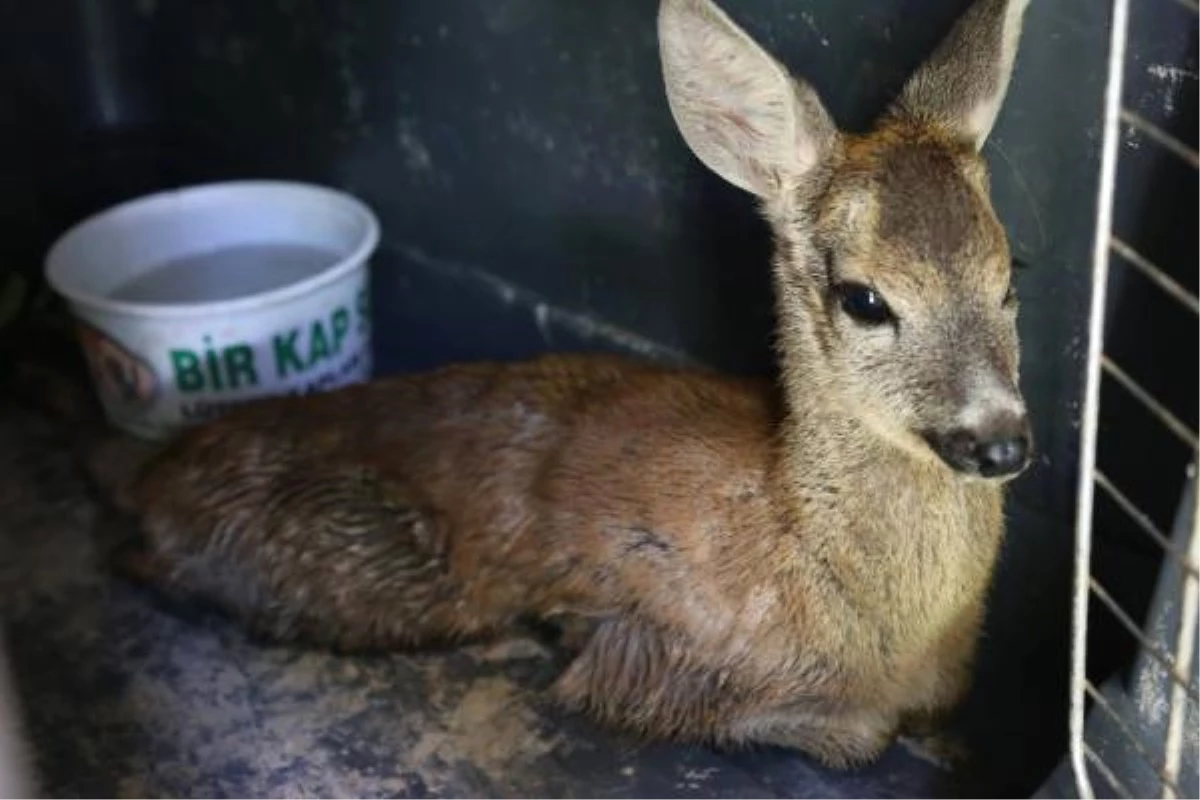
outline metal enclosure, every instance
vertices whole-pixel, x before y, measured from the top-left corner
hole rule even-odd
[[[422,368],[458,359],[519,357],[551,349],[616,349],[750,373],[771,371],[767,233],[749,198],[712,176],[688,153],[669,116],[658,69],[652,0],[491,0],[255,0],[72,0],[54,4],[0,0],[6,44],[0,56],[1,264],[36,275],[47,246],[68,224],[113,202],[164,187],[227,177],[288,177],[328,183],[354,192],[378,210],[385,232],[374,275],[377,362],[381,372]],[[996,205],[1024,269],[1020,274],[1023,383],[1036,427],[1039,462],[1013,487],[1011,530],[1002,555],[976,689],[963,712],[991,793],[1027,797],[1060,759],[1065,748],[1071,542],[1080,395],[1109,6],[1087,0],[1040,0],[1031,4],[1008,102],[987,148]],[[723,0],[731,15],[818,90],[843,126],[861,129],[967,4],[960,0]],[[1142,0],[1134,11],[1127,90],[1142,114],[1196,145],[1196,15],[1178,0]],[[1197,219],[1195,184],[1164,177],[1155,145],[1132,132],[1116,229],[1196,292],[1196,228],[1162,222]],[[1164,310],[1139,274],[1117,263],[1112,276],[1113,326],[1132,316],[1154,314],[1161,324],[1150,340],[1128,337],[1122,359],[1140,369],[1137,379],[1174,400],[1194,428],[1197,343],[1193,330]],[[1179,487],[1146,480],[1146,464],[1187,455],[1134,425],[1108,457],[1115,477],[1169,522]],[[1110,558],[1131,596],[1149,598],[1158,563],[1133,568],[1139,552],[1112,513]],[[13,641],[18,670],[37,671]]]

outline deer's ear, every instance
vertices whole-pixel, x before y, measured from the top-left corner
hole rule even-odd
[[[1023,16],[1030,0],[977,0],[960,19],[930,57],[910,78],[887,115],[913,120],[920,124],[938,129],[978,149],[982,147],[995,122],[1007,91],[1020,38]]]
[[[792,79],[786,71],[710,0],[661,0],[658,27],[661,59],[668,100],[675,122],[693,153],[711,170],[730,183],[763,198],[770,197],[790,182],[801,181],[826,159],[837,138],[837,130],[813,89]]]

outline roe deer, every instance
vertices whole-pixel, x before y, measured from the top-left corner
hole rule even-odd
[[[564,704],[643,735],[727,744],[758,742],[798,748],[834,767],[872,760],[900,732],[952,707],[967,687],[985,599],[1003,529],[1003,484],[1026,467],[1032,444],[1018,380],[1018,347],[1007,241],[990,201],[982,147],[1005,95],[1027,0],[977,0],[867,135],[839,133],[811,87],[794,79],[709,0],[662,0],[658,21],[663,73],[671,112],[692,152],[723,179],[757,196],[773,230],[781,387],[599,355],[556,355],[518,363],[457,365],[306,397],[264,400],[177,436],[119,494],[140,521],[141,550],[125,551],[124,568],[162,587],[214,600],[264,635],[346,648],[404,647],[495,632],[526,616],[584,621],[588,633],[552,691]]]

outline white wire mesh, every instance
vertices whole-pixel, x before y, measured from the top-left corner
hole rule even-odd
[[[1158,792],[1168,798],[1187,796],[1179,787],[1185,747],[1196,748],[1196,731],[1188,742],[1187,727],[1194,727],[1197,696],[1194,658],[1200,602],[1197,573],[1200,560],[1200,512],[1192,484],[1185,496],[1186,519],[1173,536],[1164,532],[1098,467],[1096,458],[1102,377],[1110,378],[1191,451],[1193,483],[1198,435],[1106,353],[1104,347],[1109,260],[1113,252],[1200,321],[1200,303],[1197,296],[1112,231],[1120,126],[1129,125],[1178,160],[1182,169],[1200,168],[1196,151],[1135,112],[1121,106],[1129,19],[1129,0],[1113,0],[1094,248],[1076,516],[1076,548],[1071,671],[1070,758],[1080,798],[1095,798],[1095,780],[1105,783],[1106,792],[1127,797],[1137,796],[1134,770],[1123,770],[1115,758],[1111,762],[1088,737],[1089,709],[1108,718],[1123,750],[1136,756],[1157,782]],[[1160,582],[1174,595],[1168,598],[1175,617],[1173,631],[1156,631],[1150,636],[1092,573],[1094,498],[1096,486],[1165,554]],[[1156,740],[1147,736],[1146,726],[1134,723],[1134,705],[1115,702],[1087,678],[1088,615],[1094,599],[1138,643],[1140,654],[1161,680],[1151,690],[1167,696],[1164,734]],[[1194,0],[1178,0],[1189,9],[1198,10]]]

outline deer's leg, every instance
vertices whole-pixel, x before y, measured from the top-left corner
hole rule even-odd
[[[827,766],[838,769],[846,769],[873,762],[896,739],[897,721],[894,715],[868,711],[851,711],[839,713],[824,713],[790,709],[785,711],[753,714],[740,720],[729,728],[728,737],[736,741],[773,745],[801,751]]]
[[[298,640],[349,650],[396,648],[467,636],[485,631],[504,622],[504,609],[468,608],[448,568],[447,535],[437,514],[419,505],[405,489],[355,469],[308,465],[264,476],[238,474],[224,484],[196,481],[193,486],[166,486],[140,507],[142,547],[125,550],[115,561],[125,572],[174,596],[200,599],[234,615],[259,635],[275,640]]]
[[[934,650],[928,655],[908,697],[915,704],[901,715],[900,740],[914,754],[946,768],[967,768],[973,755],[953,729],[956,711],[971,685],[982,605],[976,604],[967,608],[956,622],[948,628]]]
[[[587,712],[601,721],[652,736],[724,744],[769,744],[802,750],[829,766],[843,768],[872,761],[894,740],[897,723],[895,715],[864,712],[839,712],[802,704],[776,711],[759,712],[761,699],[740,687],[736,672],[700,665],[693,644],[625,616],[604,622],[554,686],[554,695],[569,707]]]
[[[966,768],[973,757],[964,741],[951,727],[954,707],[968,684],[967,669],[957,669],[949,673],[944,698],[953,698],[933,706],[908,711],[901,716],[898,740],[913,754],[944,769],[951,770]]]
[[[689,665],[686,644],[652,626],[625,616],[616,616],[602,622],[552,688],[552,695],[566,707],[586,713],[605,724],[654,736],[700,739],[712,738],[711,724],[704,713],[707,706],[720,700],[716,681],[703,685],[706,674]]]

